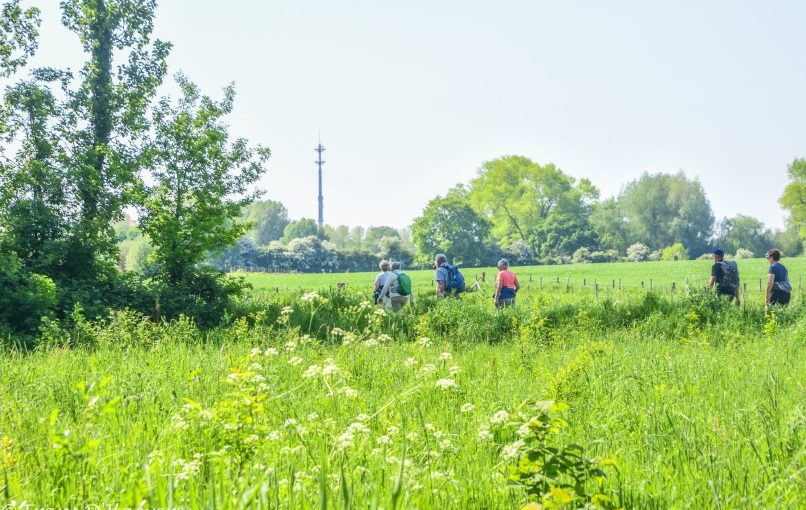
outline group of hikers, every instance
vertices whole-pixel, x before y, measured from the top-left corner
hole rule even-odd
[[[374,302],[386,308],[397,312],[408,303],[414,303],[414,297],[410,277],[403,272],[401,263],[382,260],[379,265],[381,272],[375,277],[374,296]],[[438,254],[435,258],[434,265],[437,297],[443,297],[480,289],[478,282],[468,289],[464,277],[458,268],[449,262],[445,254]],[[500,308],[514,305],[517,293],[520,287],[517,277],[509,268],[509,262],[505,259],[501,259],[498,263],[499,272],[496,278],[495,292],[493,296],[496,307]]]
[[[402,263],[382,260],[379,265],[381,272],[375,277],[374,301],[385,308],[398,311],[409,303],[414,303],[414,295],[410,277],[402,271]],[[709,289],[715,286],[717,295],[729,297],[739,306],[741,291],[738,264],[732,260],[725,260],[724,250],[718,249],[713,252],[713,264],[710,278],[707,285]],[[766,255],[769,265],[765,302],[765,306],[778,305],[786,306],[790,302],[792,289],[786,267],[780,263],[781,253],[779,249],[770,249]],[[437,297],[443,297],[480,289],[478,282],[468,289],[464,277],[456,266],[451,264],[443,253],[435,256],[434,265]],[[496,308],[504,308],[514,305],[520,286],[517,276],[509,268],[509,262],[502,258],[498,263],[498,273],[496,277],[493,298]]]
[[[725,296],[734,301],[737,307],[740,303],[740,294],[741,290],[738,267],[736,261],[726,261],[724,250],[718,249],[713,252],[714,263],[712,267],[711,276],[708,282],[708,288],[716,287],[716,293],[721,296]],[[789,304],[791,298],[792,288],[786,267],[780,262],[781,254],[780,249],[771,249],[766,254],[769,265],[765,298],[765,306],[780,305],[785,306]]]

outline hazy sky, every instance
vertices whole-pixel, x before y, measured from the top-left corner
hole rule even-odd
[[[157,36],[175,43],[170,62],[171,73],[181,70],[215,97],[228,82],[236,83],[239,101],[230,122],[234,133],[273,149],[269,173],[262,183],[268,198],[284,202],[292,217],[317,217],[315,147],[320,130],[325,147],[325,221],[331,224],[405,226],[418,215],[429,199],[474,176],[483,162],[508,154],[522,154],[542,163],[553,162],[574,177],[589,177],[607,197],[644,172],[684,172],[702,181],[717,216],[749,213],[778,228],[784,222],[777,200],[786,183],[786,167],[795,157],[806,157],[806,11],[805,1],[509,1],[449,1],[161,0],[157,15]],[[35,64],[79,68],[82,58],[77,40],[60,25],[57,0],[27,0],[43,9],[44,27]]]

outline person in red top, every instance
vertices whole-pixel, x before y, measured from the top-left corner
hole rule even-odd
[[[516,298],[516,294],[520,287],[517,277],[512,271],[509,271],[509,262],[505,259],[501,259],[498,263],[499,272],[496,278],[496,284],[494,298],[496,308],[502,308],[514,305]]]

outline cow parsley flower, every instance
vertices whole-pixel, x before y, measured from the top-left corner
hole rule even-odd
[[[493,415],[490,419],[490,424],[500,424],[506,422],[509,418],[509,413],[505,410],[500,410]]]
[[[296,356],[289,359],[288,362],[291,365],[296,366],[302,363],[303,361],[304,360],[300,357]]]
[[[435,386],[440,389],[444,391],[457,387],[456,382],[452,379],[440,379],[436,381]]]
[[[439,359],[442,361],[447,361],[451,360],[453,356],[452,353],[448,352],[442,352],[440,355]]]
[[[471,403],[466,403],[461,406],[460,411],[460,412],[464,414],[468,414],[474,412],[475,408],[475,406]]]

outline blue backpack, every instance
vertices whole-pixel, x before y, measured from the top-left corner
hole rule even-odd
[[[464,277],[456,266],[454,266],[446,262],[443,266],[448,271],[448,280],[446,283],[446,292],[459,293],[465,291],[466,286]]]

